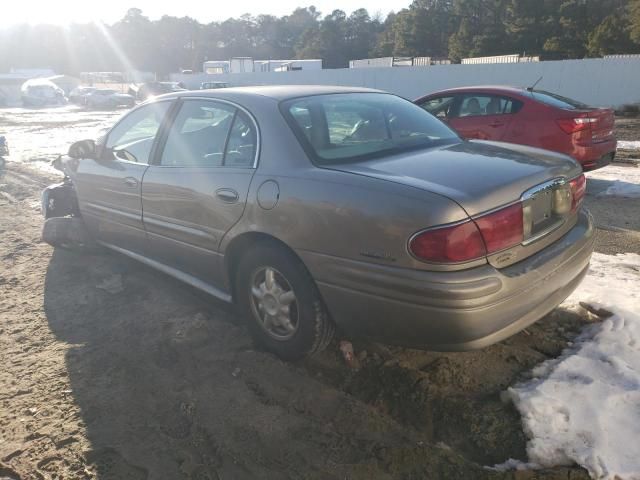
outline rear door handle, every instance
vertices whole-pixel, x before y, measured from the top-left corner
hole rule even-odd
[[[492,122],[494,123],[490,123],[489,126],[495,128],[500,127],[505,125],[504,123],[500,122]]]
[[[215,194],[219,198],[226,203],[236,203],[239,198],[238,192],[232,189],[226,188],[223,188],[216,190]]]
[[[129,187],[133,188],[137,187],[138,183],[138,182],[135,178],[131,177],[126,177],[124,180],[125,185]]]

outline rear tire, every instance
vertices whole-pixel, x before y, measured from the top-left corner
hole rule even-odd
[[[255,342],[284,360],[295,360],[318,353],[326,348],[333,336],[335,329],[322,300],[319,292],[312,278],[301,261],[285,249],[277,245],[259,245],[246,253],[241,260],[236,271],[235,291],[239,306]]]

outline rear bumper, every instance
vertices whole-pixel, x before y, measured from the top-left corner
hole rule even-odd
[[[606,166],[612,161],[615,156],[617,142],[614,138],[603,142],[590,144],[586,146],[581,146],[575,145],[574,150],[571,154],[582,166],[585,171],[592,170]]]
[[[499,270],[487,265],[459,272],[426,272],[329,257],[309,252],[299,252],[315,279],[334,321],[347,333],[384,342],[435,350],[465,350],[479,348],[498,342],[514,334],[547,314],[563,301],[578,285],[586,273],[593,248],[594,234],[590,214],[582,209],[576,224],[566,235],[536,254],[518,263]]]
[[[592,161],[587,161],[589,162],[582,163],[583,171],[590,171],[601,168],[610,164],[614,160],[616,151],[606,154]]]

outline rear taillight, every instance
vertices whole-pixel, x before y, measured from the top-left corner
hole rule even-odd
[[[566,118],[555,120],[558,125],[565,133],[570,134],[584,130],[589,129],[591,125],[597,122],[597,118],[581,117],[574,118]]]
[[[571,188],[572,196],[572,204],[571,211],[574,212],[578,209],[584,198],[586,190],[586,178],[584,174],[582,174],[578,177],[577,177],[569,182]]]
[[[422,232],[412,238],[409,244],[410,251],[419,259],[431,262],[442,263],[455,263],[467,261],[485,256],[486,249],[478,228],[471,219],[463,223],[453,226],[438,228]]]
[[[475,221],[480,231],[485,243],[487,251],[490,254],[523,242],[523,212],[521,203],[518,203],[499,210],[476,219]]]
[[[522,205],[518,203],[457,225],[428,230],[418,234],[412,238],[409,244],[409,249],[413,255],[422,260],[439,263],[458,263],[474,260],[521,243],[523,239],[523,226]]]

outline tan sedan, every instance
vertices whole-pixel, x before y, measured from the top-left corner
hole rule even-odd
[[[286,86],[223,89],[169,94],[137,107],[121,119],[103,139],[75,143],[60,164],[67,176],[64,182],[44,191],[45,239],[58,247],[93,241],[145,263],[225,301],[237,303],[246,317],[250,331],[262,346],[284,358],[297,358],[324,349],[337,327],[346,334],[429,349],[459,350],[482,347],[510,336],[548,313],[570,294],[585,275],[593,246],[593,230],[589,214],[581,207],[586,182],[579,165],[567,156],[525,146],[464,140],[426,111],[399,97],[374,90],[334,87]]]

